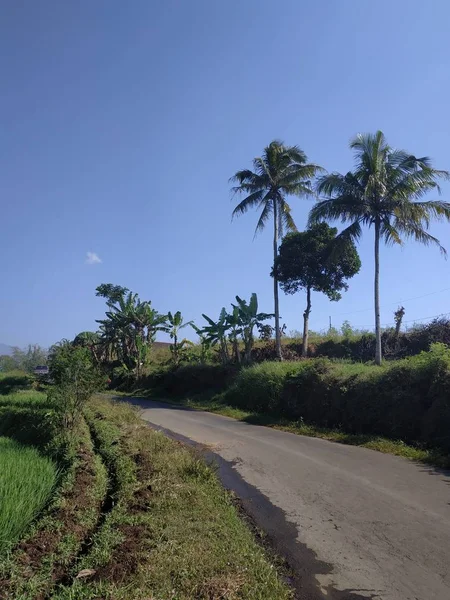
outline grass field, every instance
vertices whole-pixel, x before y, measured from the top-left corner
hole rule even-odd
[[[41,455],[37,449],[24,446],[9,438],[0,437],[0,548],[15,542],[48,502],[57,480],[57,468],[54,462],[48,458]]]

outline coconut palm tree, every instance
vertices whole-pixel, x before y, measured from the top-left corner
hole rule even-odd
[[[306,154],[296,146],[286,146],[282,141],[274,140],[264,149],[262,156],[253,159],[253,170],[240,170],[229,180],[236,184],[232,189],[233,193],[244,194],[245,198],[236,206],[233,212],[233,217],[245,213],[251,208],[262,209],[255,231],[255,235],[265,227],[271,216],[273,220],[273,245],[274,263],[278,253],[278,242],[282,238],[284,230],[293,231],[297,229],[291,214],[291,208],[286,200],[287,196],[309,197],[314,195],[312,181],[317,174],[324,169],[316,165],[308,163]],[[278,280],[274,276],[274,299],[276,350],[278,359],[282,360],[281,341],[281,334],[279,324]]]
[[[402,150],[396,150],[389,146],[382,132],[378,131],[374,134],[359,134],[350,142],[350,147],[355,153],[356,163],[354,171],[344,175],[337,173],[322,176],[317,183],[317,193],[327,198],[319,201],[311,211],[309,219],[310,225],[325,220],[339,220],[350,225],[340,234],[341,239],[350,238],[357,240],[362,235],[362,226],[374,227],[374,247],[375,269],[374,292],[376,344],[375,363],[382,364],[379,294],[379,252],[380,238],[388,244],[403,244],[402,237],[412,238],[426,245],[435,244],[445,253],[444,249],[436,238],[429,234],[427,230],[432,219],[445,219],[450,221],[450,203],[439,201],[423,201],[422,198],[432,189],[440,193],[438,179],[449,179],[449,172],[434,169],[428,157],[418,158]]]

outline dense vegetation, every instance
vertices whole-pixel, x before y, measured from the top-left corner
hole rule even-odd
[[[225,393],[225,401],[232,405],[262,413],[273,414],[323,427],[340,429],[352,434],[375,434],[414,443],[437,447],[450,454],[450,350],[441,344],[434,344],[429,352],[388,364],[382,369],[367,365],[335,362],[325,359],[310,360],[300,363],[265,363],[240,371],[233,384]]]

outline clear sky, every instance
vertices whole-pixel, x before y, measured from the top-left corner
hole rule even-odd
[[[450,41],[448,30],[450,7],[448,0],[376,0],[286,0],[280,3],[264,0],[118,1],[2,0],[0,9],[1,117],[0,153],[1,211],[0,245],[2,272],[0,303],[0,342],[21,346],[33,341],[45,345],[95,327],[95,319],[103,316],[103,301],[95,296],[95,287],[104,281],[127,286],[162,311],[181,310],[186,318],[201,322],[201,312],[214,316],[238,294],[245,297],[257,291],[261,310],[272,311],[271,230],[252,241],[257,212],[231,222],[232,207],[228,179],[238,169],[249,167],[252,159],[275,137],[300,146],[310,159],[328,169],[346,172],[353,166],[348,141],[355,133],[383,129],[391,145],[434,158],[436,167],[450,169]],[[398,303],[404,301],[406,322],[450,311],[450,264],[434,249],[410,243],[401,248],[384,248],[381,257],[382,323],[391,323]],[[360,247],[362,269],[339,304],[315,294],[310,327],[325,329],[330,314],[337,327],[346,319],[359,328],[373,326],[373,231],[365,231]],[[305,298],[281,296],[281,316],[289,329],[300,328]],[[291,202],[297,226],[303,229],[312,202],[294,198]],[[450,225],[440,224],[430,230],[450,249]],[[449,184],[443,187],[443,199],[450,200]]]

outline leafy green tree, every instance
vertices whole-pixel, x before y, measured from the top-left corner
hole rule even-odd
[[[192,326],[193,321],[185,322],[184,321],[180,311],[173,314],[170,311],[167,316],[167,331],[173,341],[170,348],[173,363],[176,367],[179,365],[185,346],[189,344],[188,340],[182,339],[184,340],[179,341],[179,332],[186,327]]]
[[[49,392],[49,398],[53,403],[55,411],[65,432],[71,432],[81,417],[82,411],[86,403],[94,392],[102,388],[105,382],[104,378],[94,363],[92,355],[88,347],[75,346],[67,340],[63,340],[51,347],[49,355],[49,363],[50,379],[53,384]]]
[[[271,217],[273,224],[273,255],[275,263],[278,250],[278,242],[282,237],[285,230],[292,231],[296,230],[290,207],[286,200],[287,196],[309,197],[314,195],[312,187],[312,180],[323,168],[307,162],[307,157],[303,151],[296,146],[287,146],[280,141],[274,139],[264,150],[262,156],[253,159],[253,171],[246,169],[237,172],[230,180],[237,184],[231,189],[235,193],[246,196],[234,209],[233,216],[237,216],[245,213],[252,208],[262,209],[256,228],[255,234],[263,230]],[[281,337],[279,315],[278,281],[275,275],[274,280],[274,302],[276,349],[278,359],[282,360]]]
[[[263,342],[268,342],[272,339],[273,335],[274,329],[271,325],[267,324],[261,324],[258,328],[259,336],[260,340],[265,341]]]
[[[293,294],[301,290],[306,290],[306,306],[303,316],[303,329],[302,356],[306,358],[308,347],[309,319],[311,311],[311,291],[324,293],[330,300],[337,301],[341,299],[341,291],[348,289],[347,280],[360,271],[361,263],[356,248],[353,242],[347,239],[340,242],[336,242],[337,229],[329,226],[325,223],[319,223],[303,232],[290,233],[284,238],[272,273],[277,276],[283,290],[286,294]]]
[[[27,372],[32,373],[37,366],[46,365],[47,363],[47,351],[37,344],[30,344],[25,351],[17,347],[13,347],[12,356],[17,366],[16,368]]]
[[[374,134],[359,134],[350,142],[350,147],[355,153],[356,163],[354,171],[346,174],[333,173],[319,178],[316,188],[319,194],[326,198],[318,202],[311,211],[309,222],[313,224],[325,220],[339,220],[350,225],[339,235],[343,238],[358,240],[362,233],[362,226],[374,227],[374,251],[375,267],[374,290],[376,345],[375,360],[376,364],[382,364],[379,288],[379,248],[381,238],[388,244],[403,244],[402,237],[411,238],[426,245],[436,244],[445,252],[438,240],[427,232],[431,219],[443,219],[450,220],[450,204],[442,201],[423,201],[422,199],[430,190],[439,192],[438,179],[449,179],[449,172],[434,169],[428,157],[418,158],[403,150],[397,150],[388,145],[384,135],[380,130]]]
[[[113,305],[123,299],[129,291],[129,289],[125,287],[108,283],[106,284],[100,284],[96,289],[96,296],[102,297],[106,299],[108,304]]]
[[[18,368],[18,366],[15,360],[12,356],[8,355],[0,355],[0,371],[3,372],[9,372],[14,370]]]
[[[355,331],[351,324],[348,320],[344,320],[341,326],[341,333],[344,338],[345,339],[349,339],[355,336]]]

